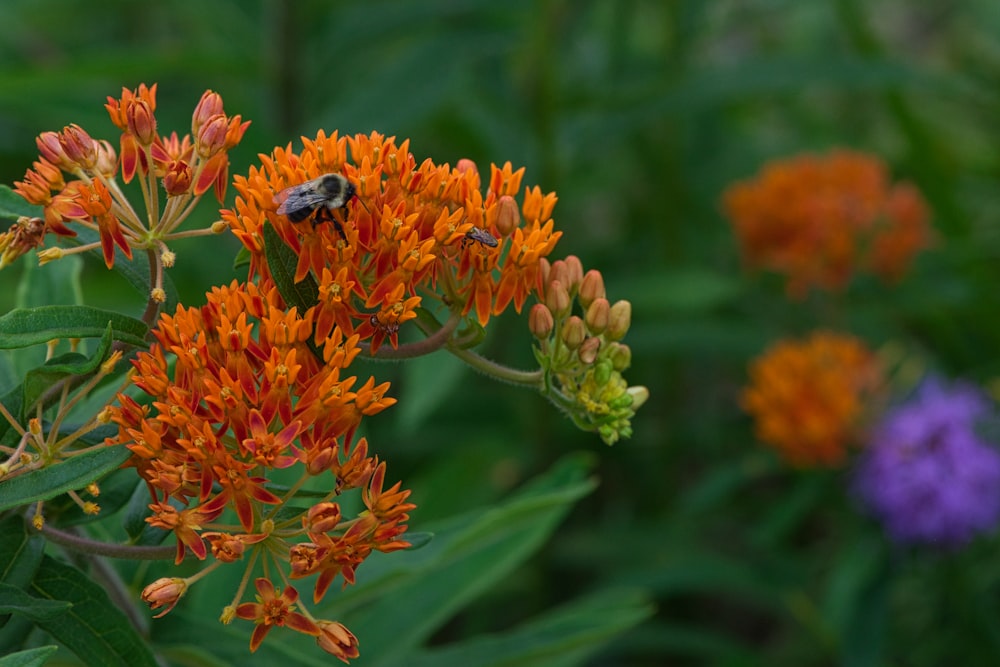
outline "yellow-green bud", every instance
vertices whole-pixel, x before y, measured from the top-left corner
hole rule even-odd
[[[575,315],[566,319],[562,331],[562,340],[566,347],[572,350],[578,349],[587,337],[584,323],[582,319]]]
[[[609,323],[610,311],[610,305],[607,299],[603,298],[598,298],[592,302],[586,310],[585,319],[588,329],[593,335],[601,335],[607,328]]]
[[[629,301],[625,300],[620,300],[610,307],[609,325],[605,335],[609,340],[616,341],[621,340],[626,334],[630,327],[631,319],[631,305]]]
[[[596,337],[588,337],[583,341],[578,350],[578,358],[585,364],[590,365],[594,363],[600,349],[600,339]]]
[[[596,270],[589,270],[583,277],[580,284],[579,297],[579,301],[584,308],[588,308],[593,301],[598,298],[606,298],[606,292],[602,274]]]

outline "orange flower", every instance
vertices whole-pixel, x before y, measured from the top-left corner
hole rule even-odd
[[[258,578],[255,583],[258,593],[257,602],[240,604],[236,609],[236,616],[246,620],[253,620],[256,625],[249,644],[251,652],[256,651],[265,637],[273,627],[286,627],[308,635],[319,636],[322,631],[318,625],[300,613],[295,611],[295,603],[299,597],[297,591],[290,586],[285,588],[280,597],[276,593],[274,586],[268,579]]]
[[[877,360],[861,341],[851,336],[829,332],[816,332],[804,341],[780,341],[752,363],[749,370],[750,382],[741,395],[741,406],[754,417],[757,439],[774,448],[793,465],[804,467],[834,467],[843,463],[848,445],[854,441],[867,405],[877,396],[882,385],[883,371]]]
[[[908,183],[890,184],[885,164],[876,157],[840,149],[825,156],[803,156],[769,163],[756,179],[735,184],[724,194],[724,206],[739,241],[744,261],[748,267],[766,269],[786,274],[788,295],[801,299],[811,287],[832,291],[842,290],[856,272],[871,271],[887,281],[900,278],[914,255],[930,243],[927,206],[918,191]]]
[[[233,210],[223,211],[223,219],[251,253],[250,278],[258,277],[265,288],[275,284],[263,241],[265,225],[270,225],[298,258],[293,281],[302,282],[310,273],[320,286],[317,335],[326,335],[335,325],[347,333],[356,333],[375,350],[386,339],[396,347],[398,326],[415,316],[414,309],[431,298],[464,315],[473,311],[482,326],[512,303],[518,311],[537,286],[539,260],[551,253],[562,232],[555,231],[551,217],[556,195],[543,195],[539,188],[527,189],[523,198],[524,226],[512,197],[518,195],[524,170],[493,166],[485,194],[475,164],[463,159],[457,167],[417,161],[408,150],[409,144],[376,133],[346,137],[319,132],[315,139],[303,138],[303,151],[294,154],[290,146],[276,149],[245,177],[234,178],[238,195]],[[278,213],[278,194],[329,173],[345,175],[357,194],[334,214],[342,224],[293,222]],[[468,241],[467,235],[476,227],[499,239],[497,246]]]
[[[14,190],[28,202],[43,207],[47,233],[74,237],[73,225],[81,225],[99,233],[99,241],[64,249],[50,249],[41,253],[42,259],[60,257],[101,247],[108,268],[112,268],[116,245],[131,260],[131,250],[156,248],[152,295],[162,295],[162,286],[163,257],[174,257],[165,243],[180,236],[213,234],[211,226],[202,230],[174,231],[192,210],[198,198],[212,188],[221,202],[228,180],[228,151],[241,140],[249,124],[238,115],[229,118],[221,111],[221,98],[207,90],[195,112],[196,139],[193,145],[190,135],[178,140],[176,132],[161,138],[156,121],[156,86],[142,85],[135,91],[123,89],[121,99],[108,98],[106,108],[114,125],[121,130],[119,158],[108,141],[94,139],[82,128],[72,123],[59,132],[44,132],[35,139],[41,157]],[[139,176],[146,211],[130,203],[116,178],[128,183]],[[212,133],[206,124],[198,124],[206,110],[211,110]],[[169,195],[163,206],[157,193],[162,189]],[[66,181],[62,172],[74,176]]]

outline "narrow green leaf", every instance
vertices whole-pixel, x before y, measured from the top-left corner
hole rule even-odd
[[[55,304],[70,305],[79,305],[83,303],[81,280],[83,261],[80,256],[71,255],[40,267],[35,259],[25,263],[25,268],[17,290],[16,307],[21,308],[31,308]]]
[[[46,664],[48,658],[58,651],[58,647],[53,645],[50,645],[13,653],[0,657],[0,667],[40,667]]]
[[[301,281],[296,283],[294,279],[298,258],[294,251],[285,243],[271,225],[267,224],[264,228],[265,254],[271,273],[280,294],[288,305],[298,307],[300,314],[317,303],[319,298],[318,286],[313,276],[309,274]]]
[[[35,620],[46,620],[51,619],[67,611],[72,606],[69,602],[35,598],[19,588],[5,584],[0,583],[0,614],[19,614]]]
[[[459,609],[500,581],[541,546],[576,501],[594,489],[594,481],[586,479],[590,460],[585,457],[569,457],[506,503],[497,507],[468,513],[441,523],[431,529],[436,538],[420,551],[397,552],[384,558],[369,559],[359,571],[359,584],[335,599],[322,615],[337,618],[350,617],[352,631],[365,639],[365,655],[376,664],[386,660],[400,660],[407,656]],[[360,609],[346,610],[363,602],[369,603]],[[422,613],[414,617],[412,609],[421,609]],[[408,605],[399,605],[398,600],[408,600]]]
[[[38,501],[50,499],[68,491],[79,489],[109,473],[127,460],[131,453],[123,446],[112,446],[93,449],[56,464],[18,476],[0,483],[0,511]]]
[[[109,353],[112,343],[112,332],[109,324],[94,355],[89,358],[76,353],[69,353],[50,360],[43,365],[28,372],[22,385],[22,406],[27,410],[33,409],[37,400],[58,383],[69,378],[76,378],[81,381],[97,370]],[[19,414],[23,424],[26,414]]]
[[[80,571],[46,556],[34,579],[31,590],[37,597],[66,601],[72,604],[72,609],[52,620],[42,620],[37,623],[88,665],[135,667],[147,666],[155,667],[156,662],[150,650],[122,612],[111,602],[103,588]]]
[[[251,258],[250,252],[246,247],[241,245],[236,255],[235,255],[232,268],[235,270],[245,266],[249,266]]]
[[[573,601],[509,631],[471,639],[460,643],[408,656],[392,664],[414,667],[499,667],[513,665],[520,667],[554,667],[579,665],[592,656],[612,639],[651,616],[654,610],[652,602],[641,592],[624,590],[604,590]]]
[[[19,216],[36,217],[40,217],[44,214],[42,207],[30,204],[17,194],[8,186],[4,184],[0,184],[0,219],[4,219],[15,221]]]
[[[0,349],[18,348],[47,342],[54,339],[81,338],[93,338],[103,336],[110,322],[113,338],[133,346],[145,348],[147,344],[145,339],[148,329],[142,321],[118,313],[85,306],[55,305],[28,309],[16,309],[0,317]]]

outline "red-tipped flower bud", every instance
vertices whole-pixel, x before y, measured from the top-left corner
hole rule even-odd
[[[554,319],[552,313],[544,304],[538,303],[533,306],[529,313],[529,329],[535,338],[541,340],[547,339],[551,334],[554,328]]]
[[[502,195],[497,204],[499,208],[497,215],[496,223],[497,231],[504,237],[511,235],[520,224],[521,218],[519,209],[516,200],[509,195]]]
[[[574,255],[569,255],[564,260],[566,267],[568,281],[567,286],[571,293],[576,293],[580,288],[583,277],[583,268],[580,259]]]
[[[601,342],[599,338],[595,337],[588,337],[583,342],[577,351],[578,357],[582,363],[589,365],[594,363],[600,350],[600,346]]]
[[[588,308],[595,299],[602,298],[606,298],[606,292],[602,274],[597,270],[592,269],[583,276],[579,292],[579,301],[584,308]]]
[[[90,170],[97,164],[97,151],[95,142],[86,131],[78,125],[72,124],[63,129],[63,131],[59,136],[59,142],[68,160],[75,165],[86,170]]]
[[[156,123],[151,106],[146,100],[140,99],[135,99],[126,109],[126,115],[129,132],[134,135],[141,145],[146,146],[151,145],[156,137]]]
[[[214,116],[223,114],[223,102],[220,95],[210,90],[206,90],[197,104],[192,116],[192,135],[197,136],[202,126],[210,119]]]
[[[567,290],[559,280],[551,280],[548,284],[545,297],[545,304],[552,313],[554,317],[561,319],[570,313],[571,305],[571,300]]]

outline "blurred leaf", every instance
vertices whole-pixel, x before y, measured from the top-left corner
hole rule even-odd
[[[40,667],[46,664],[48,658],[58,650],[58,646],[44,646],[27,650],[9,654],[0,657],[0,667]]]
[[[403,377],[399,394],[398,427],[402,433],[410,433],[417,430],[455,389],[461,378],[466,377],[467,366],[455,357],[443,351],[408,360],[402,368]]]
[[[8,186],[4,184],[0,184],[0,219],[4,219],[12,221],[16,221],[18,217],[24,216],[29,217],[42,217],[43,213],[43,207],[30,204],[17,194]]]
[[[102,666],[119,665],[123,667],[156,667],[157,663],[146,645],[127,618],[110,600],[102,587],[77,569],[46,556],[32,583],[31,592],[39,597],[69,602],[73,605],[69,611],[53,620],[39,620],[39,626],[72,651],[88,665]]]
[[[615,637],[649,617],[653,612],[653,605],[641,592],[620,590],[603,590],[572,601],[543,615],[505,632],[484,636],[413,654],[396,663],[410,667],[432,666],[477,667],[516,665],[520,667],[554,667],[579,665]]]
[[[674,311],[695,312],[712,310],[729,304],[739,297],[744,287],[738,275],[720,273],[692,267],[661,271],[628,281],[631,286],[628,297],[635,311],[644,312],[650,315]]]
[[[27,309],[55,304],[60,305],[79,305],[83,303],[80,281],[83,265],[82,259],[75,255],[69,255],[57,261],[50,262],[43,266],[39,266],[36,260],[26,263],[24,273],[18,285],[16,303],[17,307]]]
[[[5,584],[0,583],[0,614],[18,614],[34,620],[49,620],[66,612],[72,606],[69,602],[41,599],[32,597],[19,588]]]
[[[27,309],[16,309],[0,317],[0,349],[18,348],[47,342],[54,339],[87,338],[102,337],[110,325],[114,339],[136,347],[146,348],[145,338],[149,328],[141,321],[118,313],[84,306],[62,305],[53,305]]]
[[[132,453],[123,446],[110,446],[90,450],[58,463],[14,477],[0,482],[0,511],[38,501],[53,498],[67,491],[80,489],[90,483],[99,479],[125,462]]]
[[[395,553],[381,558],[370,558],[359,573],[359,583],[322,608],[324,616],[350,619],[350,627],[365,643],[365,660],[373,664],[392,664],[406,657],[457,611],[505,577],[542,545],[575,502],[594,488],[594,482],[586,478],[589,465],[587,457],[568,457],[545,475],[529,484],[512,498],[496,507],[457,516],[428,528],[436,537],[422,550]]]

